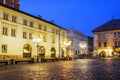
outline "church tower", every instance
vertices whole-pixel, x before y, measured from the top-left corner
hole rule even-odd
[[[4,4],[10,7],[12,7],[19,10],[20,4],[20,0],[0,0],[0,3]]]

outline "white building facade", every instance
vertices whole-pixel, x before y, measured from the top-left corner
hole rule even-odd
[[[69,48],[69,53],[70,57],[76,58],[80,56],[81,55],[86,55],[88,52],[88,37],[84,34],[79,31],[72,29],[68,31],[67,36],[68,37],[70,38],[72,42],[71,41],[71,46]]]

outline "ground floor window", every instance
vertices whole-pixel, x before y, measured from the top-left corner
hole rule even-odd
[[[8,45],[4,44],[2,46],[2,53],[7,53],[7,46]]]
[[[38,49],[39,57],[41,58],[45,58],[45,47],[44,46],[40,46]]]
[[[31,56],[32,51],[32,47],[28,44],[27,44],[23,46],[23,58],[30,58]]]

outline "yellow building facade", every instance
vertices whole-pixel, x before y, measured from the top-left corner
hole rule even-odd
[[[66,51],[62,48],[64,47],[63,42],[66,37],[67,31],[67,30],[51,22],[45,20],[39,17],[37,17],[19,10],[12,8],[6,6],[1,4],[0,7],[0,59],[11,59],[15,60],[20,59],[34,58],[36,61],[37,57],[47,59],[57,58],[61,58],[61,56],[67,54],[65,53]],[[33,42],[34,37],[35,38],[41,38],[42,40],[42,41],[38,43],[38,46],[37,45],[37,43]]]

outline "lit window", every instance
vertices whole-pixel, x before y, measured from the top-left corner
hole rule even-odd
[[[7,46],[8,45],[4,44],[2,46],[2,53],[7,53]]]
[[[7,20],[8,20],[9,15],[6,13],[4,13],[4,19]]]
[[[14,37],[16,36],[16,30],[15,29],[11,29],[11,36],[15,36]]]
[[[4,35],[8,35],[8,28],[4,27],[3,26],[3,30],[2,34]]]
[[[25,38],[26,40],[27,36],[27,32],[23,32],[23,38]]]
[[[27,25],[27,23],[28,21],[24,19],[23,21],[23,25]]]
[[[31,20],[30,23],[30,27],[33,27],[34,24]]]
[[[12,16],[12,22],[16,22],[17,18],[16,16]]]

